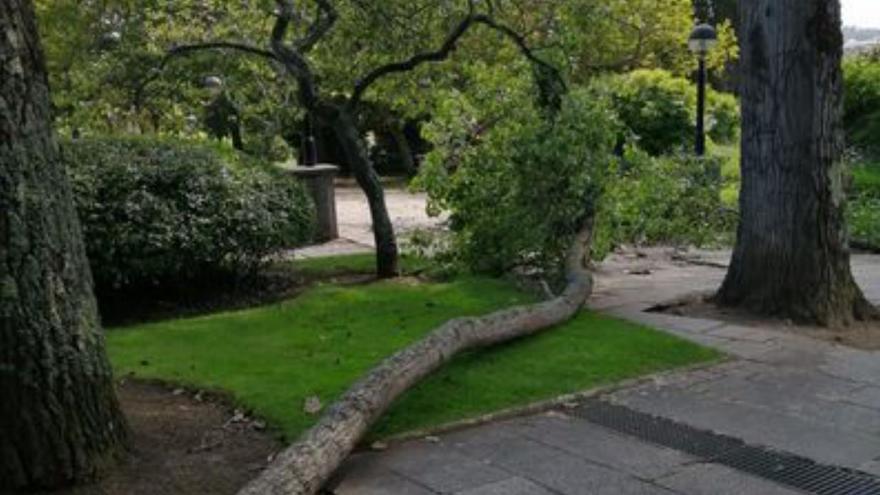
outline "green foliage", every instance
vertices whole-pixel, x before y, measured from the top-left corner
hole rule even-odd
[[[845,89],[844,120],[847,135],[848,143],[853,146],[874,154],[880,153],[880,53],[853,57],[847,59],[844,63]]]
[[[852,236],[856,240],[861,243],[876,248],[880,248],[880,163],[861,163],[855,165],[853,169],[853,187],[848,208],[848,220]]]
[[[692,0],[568,0],[564,2],[534,1],[532,7],[536,13],[552,4],[552,13],[548,13],[547,18],[554,19],[555,23],[544,21],[552,26],[551,39],[557,38],[564,55],[563,64],[569,68],[572,81],[583,85],[596,75],[609,72],[621,73],[639,69],[665,69],[682,76],[690,74],[696,67],[695,58],[685,43],[694,26]],[[709,70],[720,70],[738,58],[737,40],[731,24],[725,21],[717,26],[719,44],[708,57]]]
[[[739,144],[733,145],[712,145],[709,149],[709,154],[721,163],[721,172],[722,186],[721,197],[722,203],[727,209],[734,210],[738,210],[739,206],[739,197],[741,185],[741,150]]]
[[[609,179],[600,204],[598,226],[595,243],[599,253],[618,245],[670,244],[704,246],[717,244],[729,237],[736,222],[736,213],[723,205],[720,193],[721,160],[713,157],[701,159],[683,156],[652,157],[637,149],[629,149],[624,156],[617,178]]]
[[[452,255],[472,270],[498,274],[522,265],[558,268],[572,237],[578,231],[582,220],[594,210],[605,172],[609,169],[616,128],[613,116],[604,101],[595,99],[587,91],[577,91],[567,96],[560,114],[553,120],[545,120],[513,86],[497,92],[488,84],[479,86],[484,92],[452,99],[435,115],[427,133],[438,146],[428,157],[418,182],[429,193],[430,207],[436,212],[449,210],[453,234]]]
[[[447,283],[403,283],[396,281],[348,287],[322,286],[292,301],[250,310],[108,331],[108,353],[117,374],[186,384],[195,387],[228,391],[241,406],[263,417],[288,439],[295,438],[318,420],[302,411],[306,397],[317,396],[328,406],[368,369],[451,318],[480,314],[532,300],[502,281],[479,278],[463,278]],[[717,353],[640,326],[584,312],[578,318],[548,333],[490,350],[466,354],[409,393],[376,425],[373,435],[386,436],[414,428],[428,427],[579,391],[652,372],[717,359]]]
[[[641,148],[654,155],[688,151],[693,148],[696,131],[696,89],[694,84],[686,79],[677,77],[664,70],[639,70],[626,74],[613,76],[596,81],[591,88],[599,95],[608,95],[616,112],[630,135],[630,141],[635,140]],[[707,133],[710,138],[721,143],[730,143],[737,138],[739,127],[739,110],[734,96],[709,90],[707,97]]]
[[[273,20],[274,1],[230,2],[226,0],[110,0],[101,2],[73,0],[35,0],[50,71],[58,128],[66,135],[77,129],[90,136],[123,133],[159,134],[180,137],[201,135],[205,126],[194,119],[211,97],[201,84],[206,76],[220,76],[232,99],[240,105],[245,149],[260,156],[275,158],[289,154],[279,136],[292,143],[302,115],[290,76],[263,60],[231,51],[198,52],[169,61],[160,75],[155,72],[168,48],[176,45],[213,40],[232,40],[267,47]],[[695,60],[684,43],[693,25],[690,0],[569,0],[561,3],[542,0],[504,0],[491,2],[493,17],[525,36],[529,45],[542,47],[538,55],[559,67],[572,82],[582,85],[597,74],[643,68],[665,68],[677,74],[689,74]],[[333,3],[340,14],[336,25],[307,56],[325,94],[349,94],[357,80],[377,66],[410,58],[417,53],[436,50],[456,24],[470,11],[470,1],[390,0],[375,2],[340,0]],[[530,80],[533,74],[513,43],[484,27],[477,27],[462,40],[456,54],[443,64],[427,64],[410,73],[383,79],[366,96],[404,118],[418,118],[434,111],[451,89],[468,87],[472,63]],[[709,61],[717,69],[736,56],[731,28],[719,27],[721,43]],[[303,36],[317,11],[304,4],[299,12],[302,17],[292,28],[291,38]],[[486,1],[477,3],[477,9],[488,10]]]
[[[282,73],[261,59],[226,51],[204,52],[168,61],[161,73],[156,72],[168,49],[176,45],[220,38],[265,41],[272,18],[270,14],[274,2],[262,0],[248,5],[222,0],[176,0],[172,3],[154,0],[113,0],[98,2],[74,0],[35,0],[47,59],[57,128],[65,136],[77,131],[86,136],[138,134],[193,138],[203,137],[208,129],[201,114],[213,96],[202,85],[207,76],[220,76],[232,100],[241,103],[241,121],[246,151],[263,157],[276,158],[278,154],[275,138],[295,127],[302,113],[298,107],[288,103],[294,100],[295,85]]]
[[[851,232],[852,238],[862,244],[876,248],[880,248],[880,198],[874,197],[857,197],[852,200],[849,206],[848,215],[848,220]]]
[[[280,248],[293,247],[310,240],[312,229],[312,205],[302,186],[293,180],[244,158],[226,162],[214,148],[152,139],[105,139],[65,141],[62,149],[74,186],[76,204],[83,227],[90,261],[98,287],[113,289],[164,284],[180,284],[231,272],[240,274],[256,268],[267,255]]]

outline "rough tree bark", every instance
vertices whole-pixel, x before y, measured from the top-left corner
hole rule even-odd
[[[0,491],[56,487],[90,479],[123,452],[128,430],[117,402],[92,289],[91,276],[68,182],[51,129],[47,75],[30,0],[5,0],[0,3]]]
[[[388,358],[355,384],[330,408],[317,425],[303,435],[299,441],[281,453],[261,475],[240,491],[238,495],[312,495],[318,491],[350,453],[370,427],[403,393],[464,351],[491,346],[534,334],[572,318],[584,305],[592,292],[593,282],[587,267],[590,253],[592,222],[590,218],[576,237],[568,255],[567,266],[568,284],[560,296],[542,303],[503,310],[483,317],[452,320],[436,329],[424,339]]]
[[[745,308],[750,311],[829,326],[843,326],[875,314],[852,277],[845,219],[844,170],[841,158],[842,150],[842,38],[839,0],[744,0],[739,2],[742,51],[742,168],[741,217],[736,246],[728,273],[716,299],[720,304]]]

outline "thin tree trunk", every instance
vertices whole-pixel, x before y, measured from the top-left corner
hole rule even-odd
[[[570,251],[567,264],[568,284],[562,295],[546,302],[504,310],[482,317],[451,320],[435,330],[425,338],[384,361],[348,390],[339,401],[332,406],[317,425],[303,435],[298,442],[284,451],[266,471],[242,490],[238,495],[311,495],[317,492],[346,458],[375,421],[405,392],[464,351],[492,346],[534,334],[572,318],[579,312],[592,292],[592,277],[587,269],[591,240],[592,223],[590,219],[576,238]]]
[[[357,127],[352,116],[345,109],[337,109],[330,121],[336,135],[343,148],[346,158],[359,185],[367,198],[371,214],[374,237],[376,245],[377,269],[377,275],[381,278],[392,278],[399,275],[398,256],[398,248],[393,226],[388,213],[382,184],[371,163],[361,141]]]
[[[874,313],[852,278],[844,206],[841,115],[842,111],[842,39],[839,0],[744,0],[739,2],[742,39],[742,162],[741,223],[730,269],[717,297],[719,303],[802,322],[834,326],[845,325]]]
[[[31,0],[5,0],[0,3],[0,205],[0,491],[54,487],[84,481],[96,475],[123,451],[128,431],[117,402],[92,289],[91,276],[66,174],[60,162],[50,123],[48,83]]]

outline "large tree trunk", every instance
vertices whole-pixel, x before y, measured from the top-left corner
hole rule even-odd
[[[122,452],[128,431],[118,406],[92,290],[91,277],[67,179],[57,151],[50,124],[48,83],[31,0],[3,0],[0,4],[0,491],[62,486],[91,478]]]
[[[318,424],[303,435],[298,442],[284,451],[266,471],[242,490],[238,495],[312,495],[318,491],[354,448],[370,427],[402,394],[464,351],[492,346],[534,334],[572,318],[585,304],[592,291],[592,277],[587,268],[591,241],[592,220],[589,220],[576,238],[568,256],[567,269],[568,283],[562,295],[546,302],[504,310],[482,317],[451,320],[435,330],[424,339],[388,358],[349,389],[341,399],[331,407]]]
[[[380,278],[392,278],[399,275],[398,247],[393,226],[388,213],[382,184],[371,163],[362,143],[354,118],[344,109],[338,108],[327,113],[333,114],[329,120],[355,177],[367,199],[371,214],[373,232],[376,245],[377,273]]]
[[[731,266],[716,300],[722,304],[746,308],[759,313],[789,318],[799,322],[831,326],[846,325],[869,314],[871,309],[852,278],[844,209],[841,114],[842,110],[842,39],[839,0],[744,0],[739,2],[742,39],[742,164],[741,221]]]

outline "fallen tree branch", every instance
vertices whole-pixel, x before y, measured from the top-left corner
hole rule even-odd
[[[426,337],[382,362],[348,390],[325,414],[318,424],[305,433],[297,442],[282,452],[264,472],[240,491],[238,495],[313,495],[322,487],[373,425],[397,398],[462,352],[492,346],[534,334],[570,319],[580,311],[592,293],[593,279],[587,267],[592,237],[592,218],[585,221],[570,250],[566,265],[567,286],[560,296],[545,302],[502,310],[483,317],[454,319],[437,328]]]

